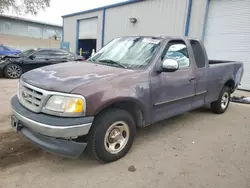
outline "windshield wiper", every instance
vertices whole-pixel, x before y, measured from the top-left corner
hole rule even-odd
[[[108,63],[119,65],[119,66],[124,68],[127,69],[127,66],[124,65],[117,61],[115,61],[108,59],[102,59],[97,61],[101,62]]]

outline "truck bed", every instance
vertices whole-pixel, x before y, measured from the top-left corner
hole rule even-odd
[[[209,65],[215,64],[219,64],[230,63],[236,63],[236,61],[232,61],[222,60],[209,60]]]

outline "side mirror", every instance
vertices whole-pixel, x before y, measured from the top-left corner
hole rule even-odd
[[[173,72],[179,69],[179,65],[177,61],[173,59],[167,59],[163,61],[162,68],[162,72]]]
[[[28,57],[31,59],[34,59],[35,57],[36,56],[32,55]]]

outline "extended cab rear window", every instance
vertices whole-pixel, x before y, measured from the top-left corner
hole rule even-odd
[[[196,63],[198,68],[202,68],[205,67],[205,60],[204,51],[203,53],[202,48],[199,41],[195,40],[191,40],[190,42],[194,55]]]

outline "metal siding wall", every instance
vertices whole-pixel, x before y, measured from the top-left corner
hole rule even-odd
[[[242,85],[238,87],[241,89],[245,89],[250,91],[250,59],[249,57],[250,51],[250,0],[229,0],[210,0],[205,36],[205,45],[207,49],[208,53],[208,57],[211,59],[217,59],[228,60],[243,61],[245,70],[244,75],[242,81]]]
[[[206,10],[206,6],[207,0],[193,0],[192,6],[191,17],[189,30],[189,34],[188,36],[195,38],[202,39],[203,27],[205,16]]]
[[[188,0],[145,0],[145,1],[123,6],[112,8],[106,10],[105,38],[105,43],[109,42],[113,38],[121,36],[134,35],[172,35],[177,36],[184,35],[185,25],[187,12]],[[128,19],[132,17],[138,18],[138,22],[135,24],[131,24]]]
[[[85,19],[80,21],[79,24],[79,37],[77,38],[82,39],[96,39],[97,37],[97,32],[98,18],[91,18],[89,19]]]
[[[47,26],[43,26],[43,31],[42,38],[50,38],[53,34],[57,33],[60,37],[61,40],[62,38],[62,28],[55,27],[49,26],[45,25]]]
[[[21,36],[31,37],[38,38],[48,38],[52,36],[55,31],[56,31],[61,38],[62,35],[62,28],[58,27],[49,26],[37,23],[26,22],[21,20],[17,20],[2,18],[0,16],[0,33],[4,34],[8,34],[12,35]]]
[[[26,50],[32,48],[60,48],[60,42],[59,40],[49,39],[43,39],[31,37],[21,36],[4,34],[0,34],[0,43],[3,44],[7,45],[7,46],[21,50]]]
[[[94,17],[98,17],[97,36],[97,49],[99,49],[101,48],[102,34],[102,21],[103,11],[98,11],[94,12],[81,15],[74,16],[72,17],[68,17],[64,18],[64,42],[69,42],[70,44],[71,51],[74,52],[76,51],[76,30],[77,20],[87,19],[90,18]]]
[[[229,0],[210,0],[205,35],[205,45],[207,49],[208,53],[208,57],[211,59],[217,59],[228,60],[243,61],[245,70],[244,74],[240,88],[250,90],[250,56],[249,58],[250,50],[250,0]]]

